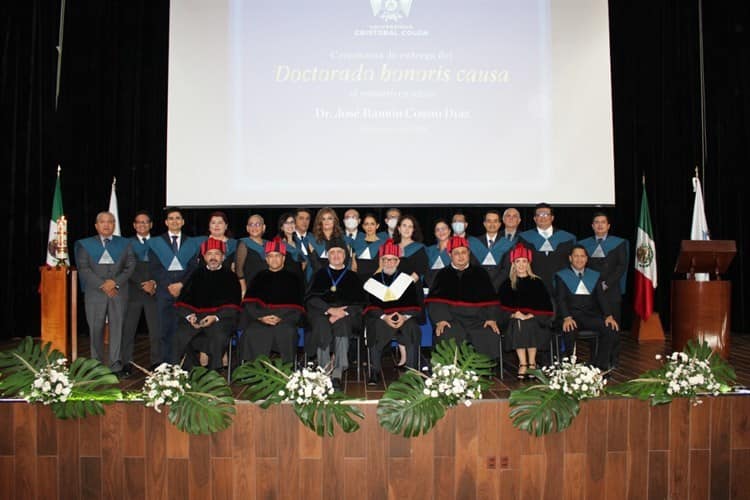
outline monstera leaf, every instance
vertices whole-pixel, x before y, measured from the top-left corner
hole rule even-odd
[[[429,432],[445,414],[445,405],[439,398],[435,398],[425,393],[425,379],[419,372],[409,371],[389,385],[385,393],[378,403],[377,412],[379,422],[385,429],[394,434],[401,434],[405,437],[413,437]]]
[[[339,392],[329,396],[327,404],[320,403],[312,404],[293,404],[294,411],[300,419],[303,424],[320,436],[328,435],[334,437],[334,421],[338,424],[344,432],[349,433],[359,430],[360,424],[352,417],[355,416],[361,419],[364,417],[364,413],[357,407],[342,403],[348,398]]]
[[[27,337],[13,350],[0,353],[0,395],[12,397],[16,396],[22,391],[27,391],[33,382],[37,373],[51,363],[63,357],[62,353],[51,348],[51,343],[39,344],[34,342],[31,337]]]
[[[244,364],[235,370],[232,381],[245,386],[240,394],[255,402],[261,401],[260,406],[266,410],[270,405],[285,402],[290,395],[286,387],[287,383],[294,372],[292,363],[285,363],[279,359],[272,360],[265,356],[261,356],[255,360]],[[364,414],[358,407],[343,403],[348,399],[345,395],[340,393],[327,394],[327,401],[308,403],[291,402],[296,415],[304,425],[321,436],[328,435],[333,437],[335,428],[334,423],[338,424],[344,432],[349,433],[358,430],[360,425],[353,417],[363,418]]]
[[[432,364],[439,363],[443,365],[453,364],[465,371],[470,370],[474,371],[485,384],[481,389],[484,389],[492,384],[489,378],[493,375],[493,371],[496,364],[490,357],[478,352],[468,343],[462,342],[460,346],[456,344],[455,338],[439,342],[434,348],[431,360]]]
[[[168,417],[171,423],[184,432],[195,434],[208,434],[220,431],[229,427],[232,422],[232,417],[235,413],[234,401],[231,390],[224,378],[214,371],[201,367],[196,367],[191,370],[188,381],[190,386],[175,404],[170,406]]]
[[[558,432],[570,426],[572,420],[576,417],[580,410],[579,402],[573,397],[557,390],[552,390],[546,385],[534,385],[524,389],[511,391],[509,402],[511,409],[510,416],[514,426],[536,436],[539,436],[553,432]],[[536,376],[540,377],[541,371],[538,371]]]
[[[285,363],[280,359],[271,360],[266,356],[261,356],[253,361],[244,363],[233,372],[232,378],[234,383],[244,386],[238,397],[247,395],[247,399],[254,402],[262,401],[261,406],[264,410],[272,404],[276,404],[284,401],[284,396],[279,393],[284,390],[289,377],[293,371],[291,363]]]
[[[52,410],[58,418],[66,419],[71,418],[80,418],[90,415],[104,415],[104,409],[103,404],[111,403],[123,398],[122,393],[118,387],[119,380],[109,369],[96,360],[84,358],[77,358],[70,367],[69,378],[72,384],[72,391],[66,402],[55,403],[50,406]]]

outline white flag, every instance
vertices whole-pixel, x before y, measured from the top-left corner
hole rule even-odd
[[[705,214],[704,204],[700,180],[698,177],[693,177],[693,184],[695,197],[692,220],[691,233],[691,240],[710,240],[710,237]]]
[[[706,219],[701,184],[697,174],[693,179],[693,184],[695,195],[691,229],[691,240],[710,240],[709,232]],[[695,273],[695,281],[709,281],[709,273]]]
[[[116,193],[116,178],[114,178],[112,184],[110,202],[108,211],[114,215],[115,223],[114,235],[121,236],[120,221],[118,211],[118,205]]]

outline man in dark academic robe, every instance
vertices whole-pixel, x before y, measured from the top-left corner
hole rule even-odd
[[[304,288],[299,275],[284,269],[287,248],[281,238],[277,237],[265,244],[265,252],[268,268],[258,273],[249,285],[243,301],[244,310],[243,325],[244,332],[240,339],[240,353],[242,360],[253,360],[262,355],[269,355],[273,349],[280,354],[283,362],[294,362],[297,343],[297,327],[304,310],[302,303]]]
[[[74,246],[76,263],[80,277],[80,284],[84,294],[84,302],[87,322],[89,326],[92,358],[103,362],[104,348],[104,324],[108,320],[110,333],[108,363],[111,370],[121,376],[122,367],[121,354],[121,341],[123,322],[128,300],[128,280],[135,268],[135,259],[129,240],[114,235],[115,221],[114,215],[109,212],[101,212],[97,214],[95,226],[97,235],[77,241]]]
[[[356,273],[346,268],[347,245],[342,238],[332,238],[327,244],[328,265],[316,272],[308,290],[306,301],[307,316],[311,327],[311,333],[305,340],[305,348],[308,355],[317,355],[318,365],[325,367],[331,363],[330,352],[332,347],[336,356],[331,375],[335,389],[342,389],[342,374],[348,367],[348,359],[349,339],[361,326],[362,313],[366,298],[361,282]]]
[[[481,267],[470,264],[470,250],[466,238],[453,236],[449,241],[448,248],[451,258],[451,265],[439,271],[431,288],[426,302],[438,342],[452,338],[459,344],[464,341],[472,343],[477,351],[485,354],[494,359],[500,357],[500,331],[497,322],[502,315],[499,306],[499,302],[487,272]]]
[[[536,228],[522,232],[519,237],[523,244],[532,250],[534,266],[534,271],[544,282],[551,294],[555,273],[568,265],[567,257],[571,248],[576,242],[576,237],[571,233],[552,227],[555,218],[553,208],[544,202],[536,205],[534,219]]]
[[[150,214],[145,211],[140,211],[135,214],[133,225],[136,234],[130,238],[131,243],[136,259],[135,270],[129,280],[129,289],[127,311],[123,329],[122,350],[123,372],[129,375],[132,370],[130,364],[133,359],[133,353],[136,334],[142,311],[147,325],[150,343],[150,365],[160,364],[162,358],[160,352],[160,334],[159,319],[156,298],[156,281],[150,276],[148,254],[149,249],[148,242],[151,237],[152,221]]]
[[[417,286],[412,276],[399,270],[401,248],[389,239],[379,249],[381,272],[375,274],[365,282],[364,288],[369,294],[370,303],[365,309],[365,316],[368,348],[370,355],[370,374],[367,385],[377,385],[380,380],[382,352],[396,335],[398,342],[406,347],[407,357],[407,366],[417,369],[421,334],[419,324],[424,321],[423,308],[423,292],[421,286]]]
[[[501,226],[500,215],[498,211],[494,210],[490,210],[485,213],[483,224],[487,233],[477,237],[468,237],[472,258],[472,264],[483,267],[488,273],[495,290],[498,290],[502,282],[507,279],[509,271],[509,266],[505,257],[513,245],[511,240],[502,237],[499,231]]]
[[[588,256],[584,246],[575,245],[569,255],[569,267],[557,272],[555,279],[555,291],[558,318],[562,320],[562,329],[568,345],[571,337],[575,338],[577,331],[590,330],[598,332],[598,352],[593,364],[603,370],[609,369],[611,360],[619,345],[619,325],[613,316],[609,305],[604,295],[600,274],[587,266]]]
[[[610,224],[607,214],[600,212],[596,212],[593,217],[592,226],[595,235],[579,242],[586,250],[589,255],[588,266],[594,270],[599,272],[605,297],[610,306],[614,317],[618,323],[621,321],[622,297],[625,293],[629,260],[629,241],[609,234]]]
[[[183,366],[187,369],[199,364],[215,370],[222,367],[222,357],[230,337],[236,329],[240,311],[241,291],[238,279],[232,271],[223,265],[226,248],[225,242],[210,237],[202,243],[200,249],[205,264],[194,271],[183,287],[175,305],[178,327],[174,339],[174,351],[178,357],[185,359]]]

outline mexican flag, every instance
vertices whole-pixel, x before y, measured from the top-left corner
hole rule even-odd
[[[63,216],[63,208],[60,178],[60,167],[58,166],[56,183],[53,198],[51,217],[49,227],[47,251],[46,260],[46,264],[53,267],[58,265],[58,260],[55,255],[56,242],[57,238],[57,222],[59,218]],[[63,260],[65,265],[69,265],[69,259],[67,254]]]
[[[638,231],[637,232],[635,258],[634,302],[633,307],[637,315],[643,320],[647,320],[653,312],[654,306],[654,291],[657,286],[657,271],[655,247],[646,191],[644,183],[643,189]]]
[[[114,178],[112,183],[110,200],[109,205],[108,211],[114,215],[115,221],[115,228],[113,234],[117,236],[121,236],[120,223],[119,219],[118,206],[118,202],[116,192],[116,178]]]

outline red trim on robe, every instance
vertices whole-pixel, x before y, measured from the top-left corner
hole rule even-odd
[[[197,313],[203,314],[204,313],[214,313],[218,312],[222,309],[228,308],[231,309],[236,309],[237,311],[241,311],[240,306],[233,304],[228,304],[215,307],[211,308],[197,308],[186,303],[182,302],[176,302],[174,305],[175,308],[183,307]]]
[[[554,312],[551,311],[537,310],[530,308],[518,308],[520,307],[514,308],[508,307],[501,304],[500,308],[508,312],[514,312],[519,311],[525,314],[530,314],[546,316],[553,316]]]
[[[259,299],[255,298],[245,298],[242,302],[243,304],[248,303],[258,303],[261,307],[271,309],[278,309],[287,308],[296,309],[302,312],[306,311],[303,306],[295,304],[268,304]]]
[[[500,306],[499,301],[495,301],[475,302],[476,303],[469,302],[455,301],[447,299],[435,298],[427,298],[424,303],[441,303],[453,306],[464,307],[477,307],[496,306]]]

